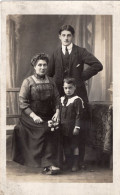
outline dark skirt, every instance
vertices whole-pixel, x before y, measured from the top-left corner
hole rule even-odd
[[[14,161],[19,163],[23,165],[34,167],[45,167],[53,165],[58,166],[59,166],[59,153],[60,139],[59,130],[52,132],[48,126],[47,121],[43,123],[39,124],[34,123],[33,119],[26,115],[27,114],[22,113],[22,115],[19,121],[19,124],[15,127],[13,135],[13,139],[12,156]]]

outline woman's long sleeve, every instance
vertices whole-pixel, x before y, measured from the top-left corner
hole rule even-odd
[[[55,83],[53,81],[54,87],[54,98],[55,108],[58,109],[59,109],[60,105],[60,96]]]
[[[24,110],[25,113],[29,115],[33,112],[32,111],[30,108],[30,88],[29,81],[26,79],[25,79],[22,84],[19,95],[19,105],[21,110]]]

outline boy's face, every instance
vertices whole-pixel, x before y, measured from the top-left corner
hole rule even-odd
[[[63,30],[59,36],[60,41],[61,40],[62,45],[67,46],[71,44],[73,39],[73,36],[71,32],[66,30],[64,30],[64,32]]]
[[[69,96],[73,95],[76,89],[76,87],[72,84],[64,83],[64,86],[63,86],[65,94],[68,96]]]

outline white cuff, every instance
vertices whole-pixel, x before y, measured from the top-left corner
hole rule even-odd
[[[30,116],[35,122],[36,117],[37,117],[35,113],[33,111],[30,115]]]
[[[75,128],[80,129],[80,127],[79,126],[75,126]]]

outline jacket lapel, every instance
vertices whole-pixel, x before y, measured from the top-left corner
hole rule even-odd
[[[60,65],[62,70],[63,70],[62,57],[61,51],[61,47],[59,47],[57,51],[57,62],[59,63],[59,67]]]
[[[77,47],[73,44],[72,52],[71,52],[69,66],[69,72],[71,72],[71,69],[72,65],[77,63],[77,56],[78,58],[77,51]]]

